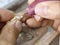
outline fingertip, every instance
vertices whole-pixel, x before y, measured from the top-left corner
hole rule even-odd
[[[22,29],[22,23],[21,22],[17,20],[16,25],[15,23],[15,28],[16,26],[17,30],[19,30],[20,33]]]
[[[22,24],[19,20],[15,20],[10,22],[9,23],[8,21],[7,26],[12,29],[11,31],[14,30],[17,32],[20,32],[22,29]],[[11,27],[9,27],[9,26],[10,26]]]
[[[28,4],[30,5],[31,4],[36,0],[28,0]]]
[[[14,16],[14,12],[13,12],[9,10],[4,9],[0,9],[0,22],[5,22],[13,18]]]
[[[59,1],[46,1],[44,2],[38,3],[35,8],[34,11],[35,9],[35,14],[39,16],[47,19],[51,19],[54,20],[60,18],[60,14],[59,16],[60,12],[59,8],[60,10],[59,5]],[[57,11],[57,12],[56,13],[56,11]]]
[[[34,15],[35,20],[38,21],[38,22],[43,20],[43,18],[37,15]]]
[[[35,9],[35,14],[39,16],[44,18],[48,16],[47,13],[48,15],[47,10],[48,12],[48,8],[45,2],[41,2],[43,3],[39,3],[36,5],[34,11]]]
[[[33,28],[37,28],[40,27],[41,24],[42,23],[37,21],[33,18],[31,18],[27,20],[26,23],[29,27]]]
[[[9,37],[11,36],[11,37],[15,37],[16,38],[19,34],[21,32],[22,29],[22,23],[19,20],[9,21],[2,29],[1,35],[6,35],[6,39],[8,35]],[[11,35],[9,36],[9,35]],[[13,36],[12,36],[13,35]]]

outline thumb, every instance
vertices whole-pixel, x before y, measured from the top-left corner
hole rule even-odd
[[[1,35],[1,39],[4,39],[2,40],[7,41],[8,44],[9,42],[13,44],[15,44],[20,31],[21,31],[22,27],[22,25],[20,21],[16,20],[9,22],[4,26],[4,28],[2,30]]]
[[[36,5],[35,10],[36,15],[37,15],[44,18],[56,20],[54,19],[60,19],[60,1],[45,1],[47,2],[42,2]]]
[[[0,7],[0,22],[5,22],[11,20],[14,16],[14,12],[11,11],[6,9],[1,9]]]

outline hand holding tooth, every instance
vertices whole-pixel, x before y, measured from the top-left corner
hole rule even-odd
[[[27,22],[27,25],[29,25],[30,27],[35,27],[36,29],[37,25],[39,25],[39,23],[41,23],[40,26],[46,26],[49,25],[51,26],[60,33],[60,1],[57,0],[56,1],[45,1],[45,2],[40,2],[40,3],[36,4],[36,6],[34,7],[35,14],[34,17],[32,19],[30,18],[30,19],[27,19],[26,23]],[[28,0],[29,5],[34,2],[35,0],[33,0],[33,2],[30,2]],[[37,25],[34,25],[34,23],[37,24]],[[33,19],[35,19],[33,20]],[[39,18],[40,17],[40,18]],[[37,23],[38,22],[38,23]],[[38,27],[39,27],[39,26]]]

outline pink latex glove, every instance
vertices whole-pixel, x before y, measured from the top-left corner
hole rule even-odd
[[[34,2],[27,7],[27,11],[29,15],[35,15],[35,13],[34,9],[37,4],[41,2],[48,1],[60,1],[58,0],[35,0]]]

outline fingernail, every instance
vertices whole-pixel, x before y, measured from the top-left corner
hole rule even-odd
[[[40,12],[45,16],[47,16],[47,7],[41,7]]]
[[[13,28],[20,32],[22,29],[22,23],[18,20],[15,20],[7,22],[8,25]]]
[[[18,31],[19,29],[19,33],[22,29],[22,24],[18,19],[15,24],[15,26],[17,29]]]
[[[34,15],[35,20],[38,21],[42,21],[42,17],[38,16],[39,15]]]
[[[48,17],[48,8],[50,7],[46,6],[42,6],[42,7],[38,5],[38,6],[35,7],[35,11],[36,15],[38,15],[42,17]]]

